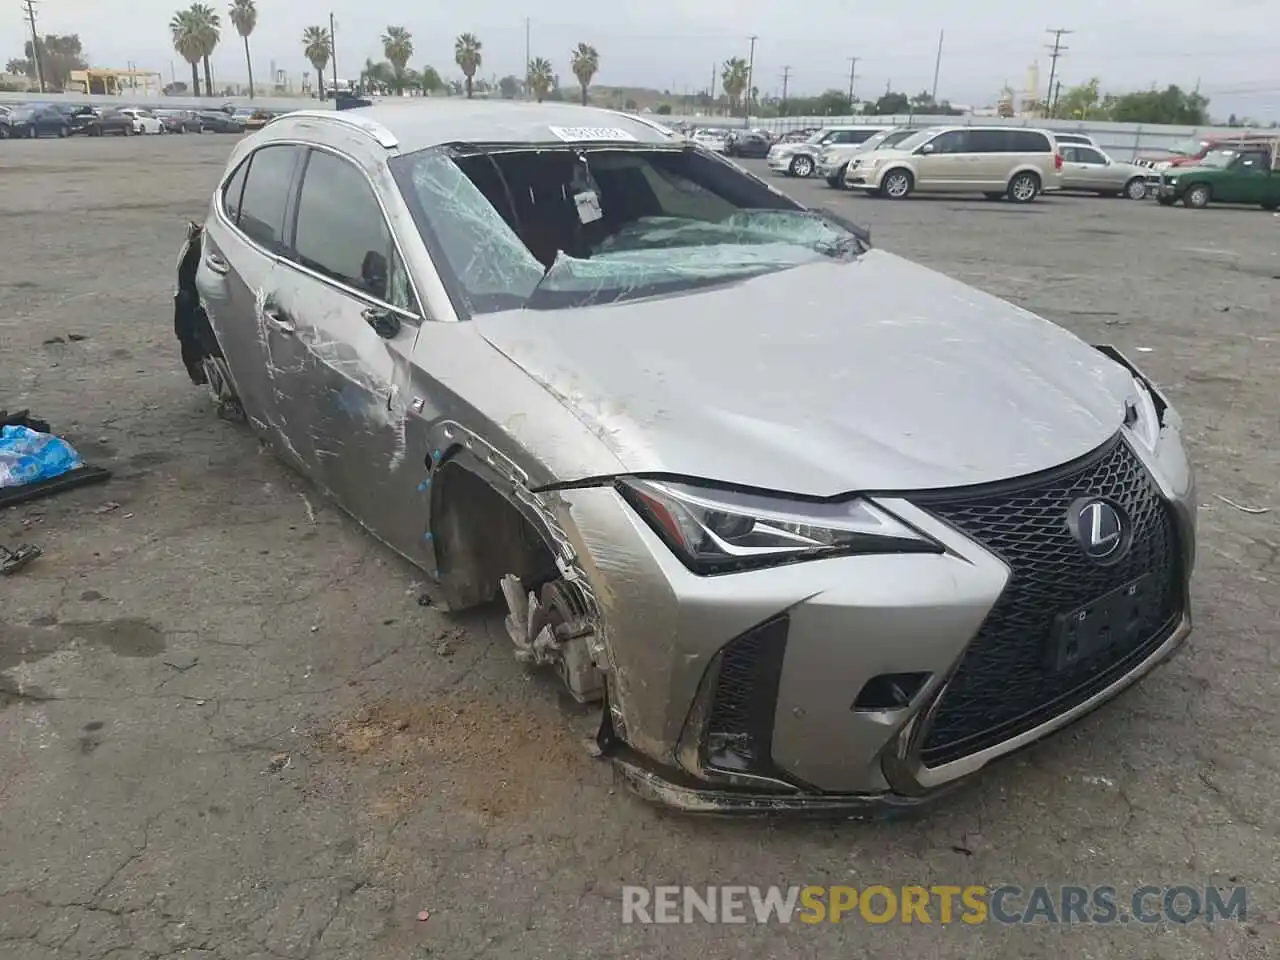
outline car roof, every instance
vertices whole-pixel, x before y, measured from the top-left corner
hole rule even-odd
[[[405,153],[443,144],[457,142],[526,144],[531,143],[556,144],[591,138],[577,135],[591,128],[619,131],[624,139],[656,144],[671,144],[671,136],[660,126],[620,112],[565,103],[535,103],[515,101],[477,101],[460,98],[414,98],[410,103],[377,105],[346,110],[303,110],[285,114],[268,124],[272,131],[316,120],[328,120],[363,128],[387,148],[398,146]]]

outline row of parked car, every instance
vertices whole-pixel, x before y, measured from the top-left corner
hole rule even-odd
[[[1140,200],[1154,196],[1163,206],[1180,202],[1189,207],[1203,207],[1212,202],[1257,204],[1270,211],[1280,207],[1280,137],[1261,135],[1192,139],[1160,155],[1140,157],[1132,162],[1115,160],[1088,135],[1023,127],[993,126],[882,127],[849,125],[824,128],[801,140],[773,143],[765,153],[771,171],[793,177],[822,177],[832,188],[853,190],[899,200],[917,192],[976,192],[1025,204],[1050,191],[1082,192]]]
[[[104,107],[88,104],[58,102],[50,103],[0,104],[0,139],[116,135],[120,136],[198,133],[239,133],[260,128],[275,115],[272,111],[231,105],[206,109],[154,108],[138,106]]]

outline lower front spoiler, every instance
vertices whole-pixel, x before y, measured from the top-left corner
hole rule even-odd
[[[998,745],[933,770],[925,770],[913,759],[921,735],[916,723],[908,723],[899,739],[900,755],[889,755],[885,760],[885,773],[900,791],[871,794],[839,794],[797,790],[793,792],[765,792],[708,785],[657,766],[635,752],[613,736],[607,708],[596,740],[602,756],[610,760],[628,788],[647,801],[685,813],[714,816],[802,819],[903,820],[918,814],[973,780],[986,764],[1019,752],[1079,720],[1136,683],[1182,650],[1191,631],[1191,617],[1185,611],[1170,635],[1141,662],[1093,696],[1057,716]]]
[[[912,817],[960,787],[965,781],[956,781],[925,796],[913,797],[890,793],[873,794],[769,793],[702,786],[673,781],[624,750],[606,754],[626,786],[641,798],[654,804],[688,814],[742,818],[775,818],[829,820],[900,820]]]

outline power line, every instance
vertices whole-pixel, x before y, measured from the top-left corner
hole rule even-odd
[[[32,42],[32,57],[36,70],[39,89],[41,93],[45,93],[45,85],[39,39],[37,30],[35,9],[37,0],[23,0],[23,8],[30,26]]]
[[[1061,40],[1064,35],[1069,35],[1075,31],[1062,28],[1049,28],[1045,31],[1054,36],[1054,43],[1045,46],[1050,52],[1051,66],[1046,96],[1047,106],[1053,91],[1058,59],[1069,49],[1061,45]],[[1052,108],[1046,112],[1052,117]]]

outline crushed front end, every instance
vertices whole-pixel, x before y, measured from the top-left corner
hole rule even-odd
[[[688,571],[614,486],[566,491],[599,600],[610,662],[602,747],[631,787],[650,800],[689,811],[726,814],[806,814],[862,817],[900,814],[937,798],[988,764],[1073,722],[1137,681],[1178,649],[1190,632],[1188,582],[1194,560],[1194,487],[1172,413],[1153,448],[1147,450],[1126,430],[1081,458],[1039,475],[977,487],[877,498],[873,501],[940,545],[941,551],[836,557],[714,576]],[[1099,559],[1082,547],[1079,512],[1093,502],[1110,505],[1124,525],[1116,556]]]

